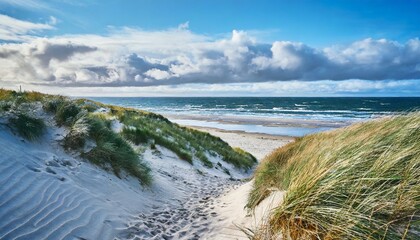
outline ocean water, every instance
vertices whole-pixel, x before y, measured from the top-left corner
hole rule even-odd
[[[231,97],[227,98],[213,97],[194,98],[186,97],[170,97],[142,98],[134,97],[130,98],[122,97],[96,97],[91,99],[105,103],[128,107],[132,107],[164,114],[181,114],[204,115],[231,115],[254,116],[294,119],[335,120],[348,120],[373,118],[375,117],[420,109],[420,97],[390,98],[325,98],[313,97],[309,98],[297,97],[269,97],[265,98],[247,97]]]
[[[402,98],[384,97],[367,98],[363,97],[263,97],[201,97],[203,98],[189,97],[93,97],[89,99],[110,104],[141,109],[158,113],[165,115],[172,115],[184,116],[188,115],[197,116],[216,116],[219,118],[225,116],[258,117],[266,119],[307,120],[311,120],[329,122],[345,122],[349,123],[389,115],[416,110],[420,110],[420,97],[406,97]],[[181,124],[187,125],[222,128],[228,130],[237,130],[249,132],[255,132],[279,135],[300,136],[311,133],[331,129],[326,127],[312,128],[274,127],[255,125],[233,124],[222,124],[214,122],[191,120],[184,120],[170,119]]]

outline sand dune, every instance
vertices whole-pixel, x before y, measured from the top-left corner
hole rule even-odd
[[[65,134],[65,130],[54,126],[52,119],[50,119],[48,133],[37,142],[29,142],[15,135],[4,125],[0,124],[0,239],[149,239],[201,239],[224,219],[217,209],[221,202],[217,199],[231,189],[236,189],[243,183],[237,179],[249,177],[251,172],[246,173],[239,170],[215,157],[209,158],[215,165],[222,164],[223,168],[209,170],[198,161],[192,165],[180,159],[172,152],[160,146],[155,150],[147,149],[143,154],[144,159],[152,169],[154,182],[150,188],[144,189],[136,179],[123,174],[122,179],[64,151],[59,143]],[[230,177],[222,169],[226,169],[231,173]]]
[[[43,139],[42,143],[29,143],[22,139],[16,138],[4,129],[0,129],[0,145],[1,149],[0,168],[0,239],[73,239],[77,238],[98,239],[109,239],[116,234],[116,229],[123,226],[124,216],[129,212],[122,207],[114,208],[122,205],[122,201],[115,196],[104,197],[106,192],[124,193],[125,195],[133,197],[134,201],[140,203],[136,198],[139,194],[129,189],[129,182],[119,180],[115,177],[89,164],[77,160],[61,151],[53,139]],[[113,181],[117,184],[107,184]]]

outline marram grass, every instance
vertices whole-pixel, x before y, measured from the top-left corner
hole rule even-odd
[[[194,160],[200,160],[203,165],[209,168],[215,167],[207,156],[218,156],[224,161],[232,164],[239,169],[250,170],[256,165],[256,159],[251,154],[239,149],[234,149],[221,139],[204,132],[180,126],[171,122],[163,116],[149,112],[129,108],[107,105],[84,99],[72,99],[61,96],[48,95],[36,92],[19,92],[7,90],[0,88],[0,113],[5,116],[19,108],[23,104],[35,106],[42,103],[42,110],[50,117],[54,116],[55,124],[66,129],[67,133],[62,143],[65,148],[74,152],[105,169],[113,171],[117,176],[121,176],[122,171],[138,178],[143,185],[150,185],[152,181],[152,175],[151,170],[136,151],[136,148],[149,147],[153,149],[158,145],[165,147],[177,154],[180,158],[194,165]],[[29,119],[32,121],[39,120],[38,128],[23,128],[29,120],[21,121],[10,119],[15,129],[29,130],[28,138],[33,140],[40,137],[45,127],[41,119]],[[112,128],[112,121],[118,121],[124,125],[121,132],[115,132]],[[22,135],[27,132],[18,133]]]
[[[338,130],[306,136],[275,151],[265,159],[256,171],[254,187],[249,197],[248,207],[253,208],[270,193],[270,189],[275,188],[286,191],[283,201],[272,213],[267,223],[254,233],[253,239],[275,239],[280,236],[284,239],[420,239],[420,112],[414,112],[406,115],[390,117],[358,124]]]
[[[10,118],[9,121],[10,126],[17,131],[18,134],[24,138],[31,141],[39,139],[45,131],[46,127],[45,124],[42,119],[36,118],[35,118],[24,113],[17,113],[15,116]]]

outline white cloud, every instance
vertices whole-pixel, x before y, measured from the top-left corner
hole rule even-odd
[[[146,97],[151,96],[247,96],[258,96],[262,97],[271,96],[384,96],[420,96],[420,85],[418,80],[383,81],[350,80],[338,81],[312,81],[308,82],[300,81],[272,82],[246,83],[208,84],[189,84],[170,86],[159,86],[137,87],[128,86],[124,87],[68,87],[50,86],[48,87],[36,85],[23,85],[23,90],[33,90],[55,94],[79,96],[142,96]],[[13,84],[0,82],[0,87],[5,87],[15,89],[19,89],[19,84]],[[90,79],[88,75],[85,75],[86,79]]]
[[[52,22],[53,18],[56,23],[56,18],[51,17],[50,23],[35,23],[21,20],[4,15],[0,14],[0,40],[11,41],[27,41],[35,38],[31,35],[44,30],[50,30],[54,28]]]
[[[159,69],[154,68],[149,70],[144,73],[145,76],[151,77],[157,80],[169,79],[172,76],[167,71],[163,71]]]
[[[179,24],[178,27],[179,30],[185,30],[189,28],[189,21],[186,21],[186,22]]]
[[[47,4],[43,2],[35,0],[0,0],[0,3],[8,4],[9,5],[16,6],[33,10],[33,9],[44,10],[51,10],[50,6]]]
[[[343,46],[333,46],[323,49],[316,49],[299,42],[276,41],[271,44],[262,43],[248,35],[247,32],[234,30],[230,37],[218,39],[208,36],[193,33],[188,28],[188,21],[177,28],[158,31],[146,31],[139,29],[109,27],[108,35],[66,35],[49,38],[38,38],[27,34],[31,31],[49,29],[52,25],[32,23],[21,31],[20,36],[28,38],[22,43],[0,44],[0,65],[7,68],[0,68],[0,81],[50,86],[84,87],[117,86],[149,86],[200,83],[218,84],[229,83],[289,81],[293,80],[308,81],[361,79],[370,80],[395,80],[420,79],[420,39],[412,39],[406,43],[400,43],[383,39],[366,39]],[[303,83],[293,83],[300,88]],[[326,87],[322,84],[317,87]],[[281,83],[278,87],[285,86]]]

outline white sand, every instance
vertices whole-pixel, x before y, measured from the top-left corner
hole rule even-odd
[[[233,186],[239,182],[229,180],[229,176],[224,173],[222,169],[207,169],[198,162],[193,166],[181,160],[173,153],[163,148],[158,147],[159,152],[148,149],[143,156],[153,169],[154,181],[151,189],[143,189],[135,179],[126,176],[122,179],[95,166],[65,152],[59,143],[65,134],[65,129],[54,127],[52,117],[43,116],[48,121],[49,129],[47,134],[37,142],[31,143],[13,134],[4,124],[4,117],[0,122],[0,239],[73,239],[77,238],[94,239],[112,239],[115,235],[123,238],[152,237],[160,239],[166,236],[177,236],[177,238],[189,238],[195,234],[198,236],[207,230],[206,216],[211,214],[210,199],[219,194],[229,186]],[[233,178],[242,178],[250,175],[236,170],[232,166],[212,157],[215,164],[219,162],[232,173]],[[180,215],[185,218],[184,224],[179,222]]]
[[[195,127],[191,127],[203,131],[205,131],[215,136],[219,137],[225,141],[233,147],[239,147],[252,154],[260,161],[267,155],[275,149],[284,145],[294,140],[294,138],[285,136],[279,136],[263,134],[240,132],[242,131],[227,131],[219,129],[211,128]]]
[[[220,197],[215,200],[216,204],[214,211],[220,216],[213,221],[209,227],[209,231],[202,235],[200,239],[249,239],[241,229],[249,229],[254,230],[266,221],[269,213],[273,208],[279,204],[285,192],[273,191],[271,195],[264,200],[252,213],[248,213],[244,208],[247,202],[248,195],[252,188],[253,181],[249,181],[241,186],[226,192]],[[256,134],[240,132],[229,132],[221,130],[208,128],[200,128],[200,130],[206,131],[221,138],[234,147],[240,147],[245,150],[256,156],[259,161],[264,157],[275,149],[293,141],[293,138],[260,134]]]
[[[233,176],[229,176],[220,169],[208,169],[196,160],[193,166],[178,158],[175,154],[164,148],[158,146],[158,151],[146,149],[142,157],[151,166],[154,181],[150,189],[143,189],[137,180],[125,175],[122,179],[64,151],[59,144],[65,134],[65,129],[55,127],[51,116],[44,115],[50,130],[37,142],[29,142],[15,135],[4,124],[4,118],[0,117],[0,239],[112,239],[116,237],[122,239],[222,239],[231,234],[238,234],[232,223],[250,225],[252,218],[246,218],[243,209],[250,183],[245,184],[229,178],[239,179],[250,177],[250,173],[245,173],[218,159],[209,157],[216,166],[219,161]],[[253,134],[233,133],[211,130],[211,134],[216,134],[234,146],[238,146],[261,158],[275,148],[291,140]],[[122,126],[116,123],[115,130],[120,130]]]

